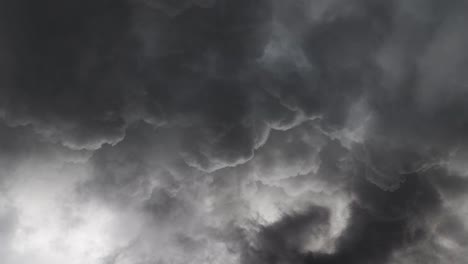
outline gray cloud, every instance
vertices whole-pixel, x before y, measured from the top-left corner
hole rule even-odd
[[[151,263],[351,263],[401,264],[417,262],[432,263],[466,263],[468,219],[466,158],[467,102],[466,14],[468,7],[464,1],[404,0],[296,0],[289,2],[273,0],[190,0],[178,1],[152,0],[42,1],[0,1],[0,242],[0,262],[9,264],[30,263],[61,263],[67,259],[80,263],[136,264]]]

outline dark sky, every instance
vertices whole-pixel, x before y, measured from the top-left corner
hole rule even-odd
[[[403,264],[468,264],[468,55],[468,2],[462,0],[45,0],[0,0],[0,264]]]

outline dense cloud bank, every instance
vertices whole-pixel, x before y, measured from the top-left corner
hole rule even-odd
[[[36,263],[145,264],[161,263],[318,264],[353,264],[466,263],[468,259],[468,176],[466,163],[468,156],[468,69],[467,34],[468,4],[462,0],[178,0],[44,0],[0,0],[0,262],[8,264]]]

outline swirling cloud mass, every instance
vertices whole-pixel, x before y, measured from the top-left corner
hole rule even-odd
[[[468,51],[468,2],[461,0],[42,0],[0,0],[0,263],[9,264],[360,264],[468,264]]]

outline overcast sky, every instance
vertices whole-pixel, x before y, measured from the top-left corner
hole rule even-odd
[[[462,0],[37,0],[0,0],[0,264],[417,264],[468,264],[468,33],[468,1]]]

